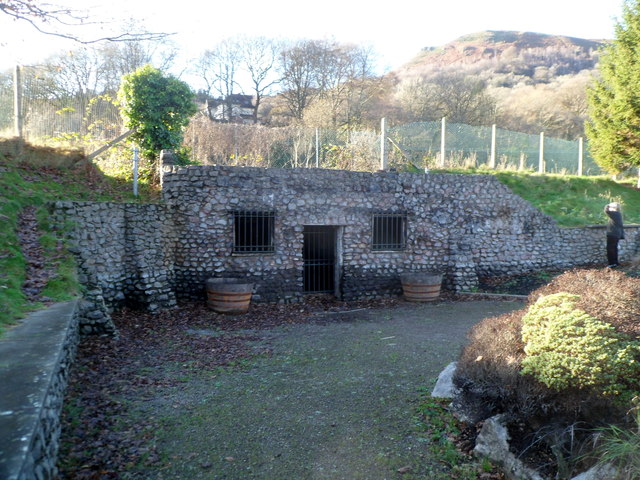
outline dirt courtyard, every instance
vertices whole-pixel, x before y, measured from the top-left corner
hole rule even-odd
[[[440,301],[433,303],[411,303],[393,299],[387,301],[325,304],[321,302],[278,306],[253,306],[245,316],[222,316],[209,311],[203,305],[191,304],[155,316],[127,310],[113,317],[121,334],[115,339],[89,339],[82,344],[71,380],[65,413],[60,464],[62,478],[248,479],[350,479],[435,478],[425,445],[428,440],[415,429],[415,408],[421,396],[430,391],[439,372],[458,355],[468,329],[482,319],[522,307],[517,301]]]

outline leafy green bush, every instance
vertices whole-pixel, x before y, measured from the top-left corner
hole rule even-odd
[[[142,155],[149,160],[154,160],[162,149],[174,149],[179,156],[188,153],[181,148],[184,129],[188,123],[190,118],[197,110],[194,100],[194,95],[189,86],[184,82],[171,76],[165,76],[161,71],[149,65],[147,65],[123,77],[122,82],[118,96],[122,106],[122,112],[127,120],[127,127],[136,130],[131,136],[140,146]]]
[[[454,381],[461,390],[460,403],[471,409],[478,420],[499,413],[506,413],[514,418],[526,419],[533,424],[547,421],[551,418],[563,424],[582,422],[586,425],[599,426],[602,422],[614,423],[624,417],[628,408],[622,404],[632,391],[640,389],[638,364],[640,357],[637,345],[640,340],[640,280],[609,269],[594,270],[577,270],[564,273],[530,295],[527,307],[498,317],[485,319],[472,329],[459,359]],[[563,321],[569,331],[548,330],[548,339],[540,332],[539,346],[525,348],[532,335],[527,331],[523,340],[524,317],[529,315],[529,322],[539,306],[528,312],[540,299],[561,293],[572,294],[573,307],[566,309],[573,313]],[[571,338],[579,342],[581,334],[569,335],[581,319],[589,324],[589,328],[606,325],[607,337],[595,345],[585,339],[585,344],[569,345]],[[622,346],[615,370],[619,375],[610,373],[608,361],[615,358],[614,353],[597,358],[608,351],[604,347],[608,344]],[[566,380],[574,374],[569,372],[570,368],[581,368],[580,361],[585,365],[579,379]],[[530,372],[546,369],[546,377],[520,374],[525,365]],[[619,339],[626,338],[632,347],[626,349]],[[552,345],[561,352],[545,352],[542,347],[551,349]],[[604,350],[598,353],[594,350],[598,345]],[[573,364],[573,356],[582,360]],[[614,395],[617,390],[624,395]],[[627,337],[617,337],[618,333]]]
[[[618,333],[612,325],[597,319],[577,307],[579,296],[562,292],[542,297],[529,307],[527,314],[523,316],[522,335],[525,355],[521,363],[523,374],[530,374],[550,388],[558,391],[571,388],[592,389],[597,393],[618,398],[625,403],[633,396],[634,388],[640,391],[640,363],[635,359],[640,358],[640,342],[631,340],[628,336]]]

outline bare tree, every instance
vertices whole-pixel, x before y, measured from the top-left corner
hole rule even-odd
[[[331,119],[333,128],[345,127],[349,131],[362,122],[364,110],[374,95],[378,84],[373,73],[373,54],[371,49],[354,45],[339,45],[332,58],[332,67],[327,69],[334,74],[327,88],[321,94],[330,100],[331,110]]]
[[[241,39],[242,61],[243,66],[249,74],[252,89],[254,96],[254,112],[253,119],[254,123],[258,123],[258,113],[262,100],[279,81],[275,74],[276,64],[278,59],[279,45],[276,41],[263,37],[254,37]]]
[[[302,40],[285,48],[281,53],[280,63],[281,75],[282,95],[286,102],[288,110],[295,120],[299,122],[303,121],[305,109],[309,106],[313,98],[318,95],[322,82],[320,73],[322,62],[322,57],[326,48],[324,42],[316,40]]]
[[[206,91],[206,95],[216,94],[221,98],[224,103],[224,118],[231,121],[233,114],[233,94],[241,89],[237,80],[238,71],[242,58],[242,48],[237,38],[230,38],[224,40],[216,45],[213,49],[207,50],[203,53],[196,65],[195,73],[200,76],[207,86]]]
[[[104,44],[98,49],[105,72],[105,82],[108,90],[117,91],[122,76],[132,72],[145,65],[150,64],[163,71],[168,70],[173,64],[178,52],[177,48],[167,37],[156,40],[138,40],[126,42],[112,42]]]
[[[0,12],[30,25],[41,33],[51,35],[76,41],[83,44],[96,43],[102,41],[125,41],[146,39],[151,40],[164,38],[171,34],[165,33],[137,32],[126,31],[98,38],[85,38],[69,32],[78,27],[89,26],[105,22],[92,22],[88,13],[62,6],[35,0],[0,0]]]
[[[404,81],[399,90],[399,96],[406,109],[411,112],[414,120],[435,120],[446,116],[449,121],[456,123],[464,123],[472,125],[486,125],[494,123],[496,112],[496,102],[487,92],[485,81],[462,74],[445,72],[427,79],[415,79]]]
[[[326,126],[334,129],[346,127],[349,132],[353,126],[362,120],[365,106],[374,95],[375,85],[373,71],[373,54],[371,49],[351,44],[343,44],[330,40],[307,40],[286,48],[282,53],[281,71],[283,91],[282,96],[286,99],[291,115],[297,120],[316,126]]]

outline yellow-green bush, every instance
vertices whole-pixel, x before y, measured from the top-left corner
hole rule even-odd
[[[630,399],[634,392],[640,389],[640,343],[623,334],[617,332],[613,326],[590,315],[576,306],[581,297],[577,295],[562,292],[539,298],[528,310],[522,320],[522,338],[524,345],[525,356],[521,363],[521,373],[530,374],[548,387],[559,391],[565,389],[590,389],[595,393],[614,397],[624,402]]]
[[[640,392],[640,280],[611,269],[568,271],[531,294],[525,307],[511,313],[483,320],[470,331],[468,341],[461,354],[453,381],[460,392],[454,402],[474,424],[495,414],[505,414],[512,437],[511,446],[523,462],[529,459],[538,467],[540,458],[556,458],[547,464],[548,472],[543,472],[547,478],[568,478],[590,467],[597,460],[587,454],[596,444],[593,432],[608,425],[615,425],[614,435],[606,447],[614,456],[598,455],[615,463],[621,471],[637,473],[637,427],[628,414],[633,392]]]
[[[532,423],[551,418],[567,423],[582,422],[595,427],[603,422],[614,423],[624,417],[629,408],[625,403],[631,392],[640,390],[640,280],[610,269],[568,271],[531,294],[526,307],[503,316],[485,319],[472,329],[458,362],[454,383],[461,391],[461,404],[468,405],[484,417],[505,412],[515,418],[533,419]],[[535,312],[542,309],[538,302],[560,293],[570,295],[573,307],[565,309],[573,313],[559,324],[566,326],[566,330],[541,328],[536,332],[538,345],[525,347],[533,333],[523,333],[525,315],[531,323]],[[626,349],[617,339],[626,339],[633,348]],[[607,325],[599,334],[595,325]],[[520,374],[525,366],[529,375]],[[614,354],[613,345],[621,350]],[[587,320],[581,327],[579,319]],[[554,314],[559,314],[562,309],[558,307]],[[533,371],[544,373],[534,376]]]

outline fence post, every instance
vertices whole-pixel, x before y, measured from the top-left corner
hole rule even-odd
[[[539,162],[538,173],[545,173],[544,151],[544,132],[541,132],[540,135],[539,156]]]
[[[441,143],[440,150],[439,167],[445,167],[446,151],[446,119],[444,116],[441,121]]]
[[[316,168],[319,168],[320,164],[319,159],[319,130],[320,129],[316,128],[315,133],[316,138],[315,139],[315,144],[316,164]]]
[[[496,165],[496,124],[492,124],[491,143],[491,149],[489,167],[493,169],[495,169]]]
[[[579,136],[578,143],[578,176],[582,176],[583,174],[583,165],[584,157],[583,142],[583,138]]]
[[[14,119],[15,135],[22,140],[23,136],[23,127],[22,104],[22,88],[21,69],[19,65],[16,65],[14,71]]]
[[[139,162],[139,150],[136,145],[133,150],[134,157],[133,160],[133,192],[134,196],[138,197],[138,184]]]
[[[381,151],[380,166],[380,170],[386,171],[387,167],[387,162],[385,146],[386,142],[385,141],[386,137],[385,124],[385,118],[381,118],[381,126],[380,147]]]

